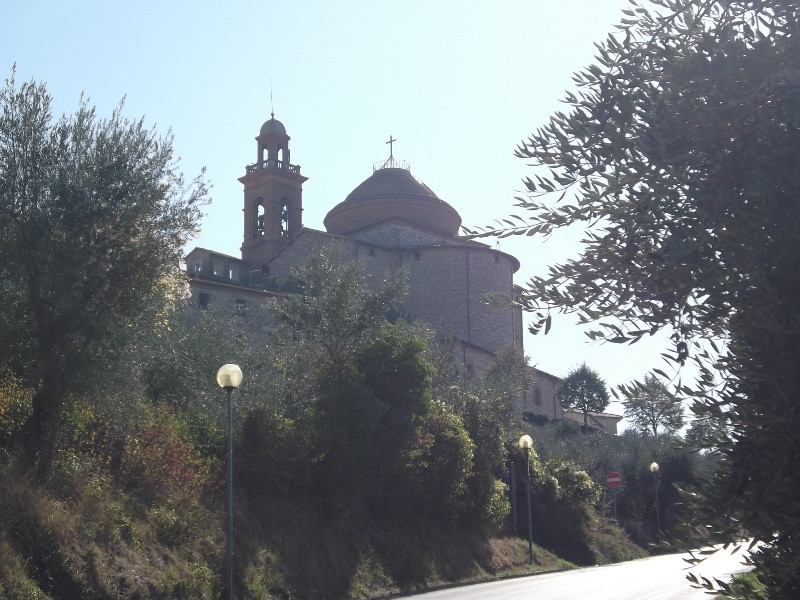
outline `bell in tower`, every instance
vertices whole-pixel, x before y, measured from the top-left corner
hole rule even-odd
[[[274,118],[274,114],[264,123],[256,140],[258,152],[256,163],[246,166],[246,174],[238,180],[244,185],[244,237],[241,249],[243,260],[248,262],[254,267],[262,266],[302,229],[302,184],[308,179],[300,174],[300,166],[290,164],[289,137],[283,124]]]

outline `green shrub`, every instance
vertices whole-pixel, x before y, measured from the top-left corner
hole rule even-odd
[[[595,564],[596,556],[590,545],[588,528],[596,517],[595,508],[600,492],[584,469],[572,461],[552,458],[542,463],[536,450],[532,449],[528,457],[515,445],[510,447],[511,467],[515,471],[516,493],[513,499],[517,508],[517,532],[527,538],[527,477],[525,471],[526,462],[530,465],[531,508],[534,540],[563,558],[579,564]]]
[[[118,477],[125,486],[147,500],[162,500],[174,495],[190,500],[196,500],[210,482],[212,460],[202,457],[179,431],[179,423],[172,411],[165,407],[159,407],[155,411],[146,413],[136,432],[125,440]]]
[[[406,467],[407,471],[406,478],[402,485],[404,492],[403,512],[416,519],[425,518],[452,523],[465,510],[467,497],[467,482],[472,470],[475,445],[465,430],[462,420],[445,405],[437,402],[433,404],[431,411],[424,418],[415,443],[408,453]]]
[[[0,447],[7,444],[29,418],[32,412],[33,391],[24,387],[21,380],[9,371],[0,372]]]
[[[637,543],[646,544],[656,540],[655,479],[648,466],[654,461],[659,464],[658,483],[661,527],[665,532],[685,520],[687,509],[676,488],[691,488],[715,471],[717,458],[712,454],[691,452],[683,446],[680,439],[664,435],[656,437],[627,430],[620,435],[579,435],[579,427],[565,422],[534,428],[531,433],[537,449],[545,459],[571,460],[580,465],[601,492],[594,506],[600,515],[612,518],[612,492],[605,486],[605,476],[612,471],[620,472],[623,484],[616,489],[618,517]]]
[[[245,415],[240,434],[237,438],[234,456],[237,488],[241,489],[247,497],[255,501],[256,506],[275,501],[296,501],[310,488],[309,469],[315,450],[312,444],[305,444],[301,441],[308,438],[298,422],[266,409],[254,409]]]
[[[62,414],[61,442],[62,448],[70,456],[77,459],[78,455],[91,466],[101,466],[113,469],[119,466],[124,440],[121,436],[120,432],[116,432],[111,420],[104,412],[102,407],[86,398],[80,397],[67,403]]]
[[[511,506],[508,495],[508,487],[500,480],[495,478],[492,493],[487,504],[485,513],[485,524],[490,533],[498,533],[505,523],[511,511]]]

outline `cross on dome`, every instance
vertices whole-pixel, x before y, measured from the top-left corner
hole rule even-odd
[[[393,155],[393,143],[398,140],[391,135],[386,143],[390,146],[390,154],[388,158],[373,165],[373,172],[381,169],[394,168],[403,169],[410,172],[410,167],[406,161],[401,162],[396,160]]]

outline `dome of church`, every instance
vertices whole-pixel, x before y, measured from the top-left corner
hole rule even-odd
[[[270,119],[263,124],[260,131],[260,136],[277,133],[282,135],[286,135],[286,130],[283,124],[279,121],[274,118],[273,114]]]
[[[341,235],[389,220],[399,220],[450,236],[457,235],[462,220],[455,209],[436,195],[428,186],[418,180],[406,169],[394,167],[376,169],[373,174],[354,189],[345,200],[333,208],[324,219],[324,224],[328,232]]]

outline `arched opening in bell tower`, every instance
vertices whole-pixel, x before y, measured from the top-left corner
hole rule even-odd
[[[280,235],[283,237],[288,237],[289,231],[290,214],[289,199],[285,196],[281,198],[280,205]]]
[[[256,199],[256,206],[257,210],[256,219],[256,226],[254,234],[254,239],[264,235],[265,231],[265,215],[264,200],[261,196]]]

